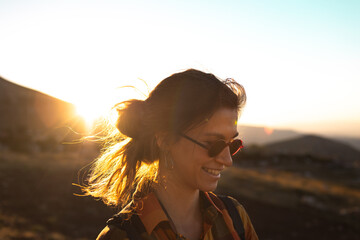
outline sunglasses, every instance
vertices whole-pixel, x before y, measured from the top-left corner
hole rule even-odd
[[[207,146],[195,140],[184,134],[180,134],[180,136],[184,137],[185,139],[189,140],[194,143],[208,150],[208,153],[209,157],[214,157],[221,153],[225,147],[229,146],[230,152],[232,156],[233,156],[239,152],[243,147],[243,143],[242,140],[238,139],[235,139],[227,143],[224,140],[220,139],[210,144],[212,145],[208,146]]]

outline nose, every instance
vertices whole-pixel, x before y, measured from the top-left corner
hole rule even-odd
[[[226,166],[227,167],[228,167],[232,166],[233,160],[232,162],[232,157],[230,152],[230,148],[228,146],[224,148],[223,151],[218,154],[215,159],[216,159],[216,161]]]

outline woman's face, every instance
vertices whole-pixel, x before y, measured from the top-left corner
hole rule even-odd
[[[229,147],[224,148],[216,157],[209,157],[207,149],[204,148],[181,136],[180,139],[172,146],[170,150],[174,165],[172,170],[170,171],[171,179],[175,181],[174,184],[179,184],[183,187],[188,188],[192,190],[211,191],[215,190],[222,170],[232,165],[232,160]],[[207,146],[219,139],[221,139],[228,142],[237,136],[237,112],[234,110],[224,108],[219,110],[204,124],[187,132],[186,135],[195,140]]]

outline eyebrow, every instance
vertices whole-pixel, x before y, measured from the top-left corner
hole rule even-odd
[[[225,139],[225,136],[221,134],[217,133],[206,133],[203,135],[208,136],[214,136],[220,139]],[[235,138],[240,134],[238,132],[231,138]]]

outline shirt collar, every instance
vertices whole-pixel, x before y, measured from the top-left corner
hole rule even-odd
[[[205,235],[209,230],[214,223],[219,214],[222,215],[221,211],[216,205],[213,201],[208,192],[200,192],[200,207],[203,218],[203,235]]]
[[[137,212],[149,236],[153,231],[157,225],[164,221],[169,221],[169,220],[157,197],[156,197],[155,193],[152,192],[142,199],[140,201],[138,205]],[[221,212],[211,199],[208,193],[204,192],[200,192],[200,206],[204,221],[204,224],[211,226],[220,212],[221,215]]]
[[[152,192],[142,199],[140,201],[138,207],[137,212],[148,234],[150,235],[154,229],[160,222],[165,221],[169,221],[158,200],[155,194],[155,193]]]

